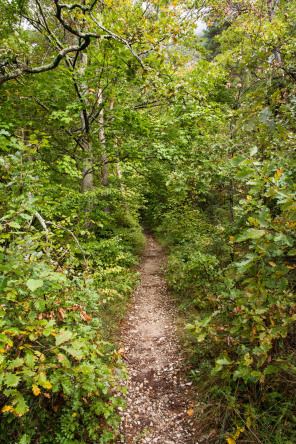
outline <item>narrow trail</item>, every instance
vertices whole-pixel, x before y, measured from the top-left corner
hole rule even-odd
[[[120,412],[122,420],[120,428],[120,437],[118,442],[129,443],[188,444],[195,444],[196,424],[197,419],[193,409],[195,396],[191,383],[182,378],[181,368],[184,363],[176,335],[176,312],[168,291],[162,268],[165,258],[162,249],[152,236],[147,235],[147,242],[140,268],[142,280],[134,293],[133,306],[128,316],[122,332],[122,342],[130,378],[126,383],[128,390],[126,397],[126,409]]]

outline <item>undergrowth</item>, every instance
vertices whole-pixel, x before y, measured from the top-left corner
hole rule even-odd
[[[2,414],[0,426],[1,444],[55,443],[59,444],[106,443],[114,439],[119,422],[118,407],[124,407],[123,394],[126,390],[122,382],[127,373],[115,344],[114,337],[127,307],[129,298],[138,279],[135,267],[145,242],[136,215],[136,209],[131,205],[131,210],[127,211],[121,195],[116,190],[108,190],[110,211],[107,215],[103,207],[107,201],[101,199],[101,207],[93,205],[91,214],[81,212],[81,208],[90,208],[99,195],[104,195],[103,188],[84,195],[68,190],[66,181],[60,190],[61,196],[57,202],[50,174],[38,176],[35,161],[33,174],[30,162],[20,176],[17,144],[12,138],[11,144],[16,154],[5,154],[5,181],[0,185],[2,198],[0,220],[0,323],[2,331],[0,335],[0,407]]]
[[[260,443],[293,443],[296,439],[295,427],[296,339],[295,333],[296,305],[294,290],[295,280],[291,258],[295,255],[294,238],[286,234],[286,227],[294,223],[294,204],[292,194],[286,194],[286,200],[281,202],[281,212],[274,213],[261,201],[257,208],[246,199],[242,215],[235,225],[217,223],[215,209],[210,213],[195,205],[182,202],[170,205],[170,200],[154,228],[169,253],[166,277],[178,301],[182,316],[186,317],[188,334],[182,340],[192,368],[191,377],[199,390],[200,433],[207,434],[210,442],[226,442],[232,444],[237,442]],[[247,215],[252,204],[252,216]],[[256,184],[258,194],[263,193]],[[155,222],[158,215],[153,214]]]

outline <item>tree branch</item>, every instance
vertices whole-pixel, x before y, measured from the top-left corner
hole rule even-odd
[[[90,37],[85,37],[83,43],[79,46],[70,46],[60,51],[54,60],[49,64],[33,68],[26,65],[23,65],[11,73],[3,74],[0,73],[0,84],[18,77],[24,73],[35,74],[55,69],[61,61],[68,53],[73,52],[81,51],[87,48],[91,42]]]
[[[139,63],[145,72],[146,70],[147,72],[147,67],[145,66],[139,56],[135,52],[129,42],[122,37],[114,33],[98,23],[91,13],[90,14],[90,15],[95,24],[101,29],[106,32],[115,40],[119,41],[125,45],[130,51]]]
[[[70,233],[74,239],[80,250],[83,256],[85,266],[87,266],[87,262],[84,250],[82,248],[77,238],[73,232],[67,228],[64,227],[56,224],[50,221],[46,221],[46,224],[49,224],[55,226],[57,228],[62,229]]]
[[[34,221],[35,218],[38,219],[39,222],[44,230],[46,234],[45,233],[47,243],[49,242],[48,235],[48,229],[44,220],[40,214],[40,213],[36,211],[33,216],[28,226],[28,230],[29,230]],[[46,253],[48,257],[49,255],[49,248],[47,244],[46,249]]]
[[[91,6],[87,7],[77,3],[71,4],[73,5],[63,4],[59,4],[60,8],[65,8],[71,11],[72,10],[76,8],[77,8],[84,12],[91,11],[98,2],[98,0],[94,0]]]

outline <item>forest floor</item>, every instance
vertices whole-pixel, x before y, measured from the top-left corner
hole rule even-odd
[[[126,397],[126,409],[120,411],[121,419],[119,443],[195,444],[201,441],[196,437],[198,416],[194,409],[196,394],[191,382],[185,379],[184,372],[185,364],[177,334],[177,310],[168,290],[164,275],[165,257],[161,247],[152,236],[148,235],[147,242],[140,266],[141,282],[134,293],[132,304],[123,327],[121,340],[123,349],[123,358],[126,359],[129,376],[126,385],[128,389]]]

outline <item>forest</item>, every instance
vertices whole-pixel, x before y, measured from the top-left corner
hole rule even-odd
[[[120,420],[119,409],[124,409],[127,371],[117,340],[133,292],[141,279],[137,267],[146,242],[143,227],[159,240],[167,255],[165,276],[183,324],[180,338],[189,369],[186,376],[198,390],[197,408],[201,434],[216,430],[205,443],[255,443],[292,444],[296,442],[296,298],[295,294],[296,244],[296,2],[290,0],[57,0],[0,0],[0,367],[0,441],[4,444],[87,444],[116,442]]]

